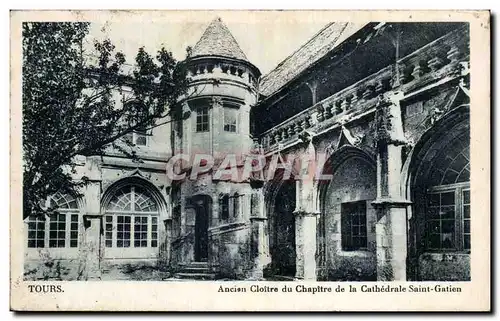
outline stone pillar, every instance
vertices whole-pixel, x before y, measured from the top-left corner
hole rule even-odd
[[[307,148],[301,161],[302,170],[301,175],[297,181],[296,194],[295,225],[296,259],[296,273],[295,277],[298,279],[311,280],[316,280],[316,254],[317,232],[317,220],[319,216],[319,211],[317,207],[317,191],[314,178],[315,172],[315,147],[310,139]]]
[[[101,221],[102,216],[84,215],[85,234],[84,243],[81,253],[81,269],[84,280],[100,279],[101,277],[100,265],[101,247],[100,241]]]
[[[251,232],[251,246],[250,250],[253,266],[250,275],[250,279],[262,280],[264,267],[270,263],[269,247],[267,243],[268,241],[266,230],[267,219],[265,211],[265,207],[263,191],[261,187],[257,187],[252,190],[250,206],[251,210],[250,216]]]
[[[100,266],[100,262],[102,253],[101,234],[101,221],[102,217],[101,212],[101,175],[99,157],[87,157],[85,166],[84,175],[88,178],[89,182],[86,186],[84,191],[85,207],[83,218],[84,230],[84,238],[80,252],[80,273],[84,279],[100,279],[101,275]]]
[[[403,94],[398,93],[389,93],[382,98],[377,107],[377,146],[378,150],[377,161],[377,199],[371,204],[376,208],[377,214],[376,232],[377,252],[377,279],[381,281],[406,281],[407,233],[407,219],[406,208],[410,204],[401,193],[402,148],[407,143],[403,131],[401,110],[399,102]]]
[[[298,279],[309,280],[316,280],[316,232],[317,220],[319,213],[312,211],[307,212],[305,211],[294,211],[295,217],[296,265],[296,273],[295,277]]]
[[[172,203],[172,199],[169,186],[168,192],[164,187],[162,190],[162,195],[166,201],[167,207],[165,210],[160,211],[160,216],[158,219],[158,236],[162,235],[161,229],[164,229],[164,236],[163,240],[158,238],[159,258],[158,262],[160,267],[166,267],[170,265],[171,259],[172,230],[172,214],[173,210]]]

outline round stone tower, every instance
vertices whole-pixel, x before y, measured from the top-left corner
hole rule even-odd
[[[177,122],[173,129],[174,154],[188,155],[190,165],[182,167],[186,174],[186,178],[173,184],[172,189],[172,199],[174,207],[172,218],[173,245],[172,250],[173,258],[180,263],[205,262],[212,272],[234,277],[246,275],[250,263],[247,257],[250,233],[250,209],[251,189],[249,181],[241,178],[245,157],[253,147],[253,141],[250,135],[250,109],[258,100],[257,86],[260,73],[257,67],[250,63],[229,30],[220,18],[216,18],[209,25],[198,42],[193,48],[191,57],[186,62],[191,82],[183,108],[190,111],[190,116]],[[216,176],[217,168],[231,168],[238,172],[238,176],[230,175]],[[213,167],[210,159],[205,159],[205,155],[214,160]]]

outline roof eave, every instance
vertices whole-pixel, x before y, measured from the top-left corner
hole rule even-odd
[[[355,36],[362,32],[367,32],[365,31],[371,30],[372,27],[377,25],[379,23],[368,23],[362,27],[353,34],[347,38],[342,41],[339,45],[335,47],[315,62],[310,65],[305,69],[295,76],[290,80],[284,84],[277,90],[268,95],[260,93],[261,96],[267,97],[258,104],[263,105],[273,98],[277,96],[282,92],[289,87],[288,85],[293,83],[297,81],[298,79],[302,78],[308,74],[310,74],[313,69],[318,65],[324,62],[328,57],[342,49],[350,39],[356,38]]]

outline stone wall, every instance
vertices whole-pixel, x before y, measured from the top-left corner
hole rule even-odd
[[[252,263],[250,255],[250,244],[251,240],[250,235],[251,230],[249,224],[241,223],[239,224],[229,224],[225,226],[221,226],[215,231],[211,232],[210,239],[210,250],[212,255],[211,260],[214,264],[213,266],[220,278],[243,279],[247,277],[252,267]]]
[[[370,203],[376,198],[376,177],[375,168],[365,160],[356,157],[348,159],[338,167],[331,182],[325,194],[324,206],[322,212],[324,218],[325,254],[326,258],[327,278],[331,280],[367,280],[376,279],[376,239],[375,235],[376,213]],[[367,249],[352,251],[343,251],[341,243],[341,203],[365,200],[367,213],[367,239],[368,245]]]

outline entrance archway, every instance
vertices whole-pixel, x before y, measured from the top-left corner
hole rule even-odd
[[[195,242],[194,255],[195,261],[200,262],[204,262],[208,260],[208,232],[209,222],[211,217],[212,201],[211,197],[204,195],[198,195],[192,198],[192,203],[194,207],[195,213]]]
[[[274,198],[274,205],[269,220],[269,227],[270,231],[269,236],[272,274],[281,276],[294,277],[296,272],[295,225],[295,221],[294,212],[296,204],[296,184],[294,180],[284,180],[281,184]]]

